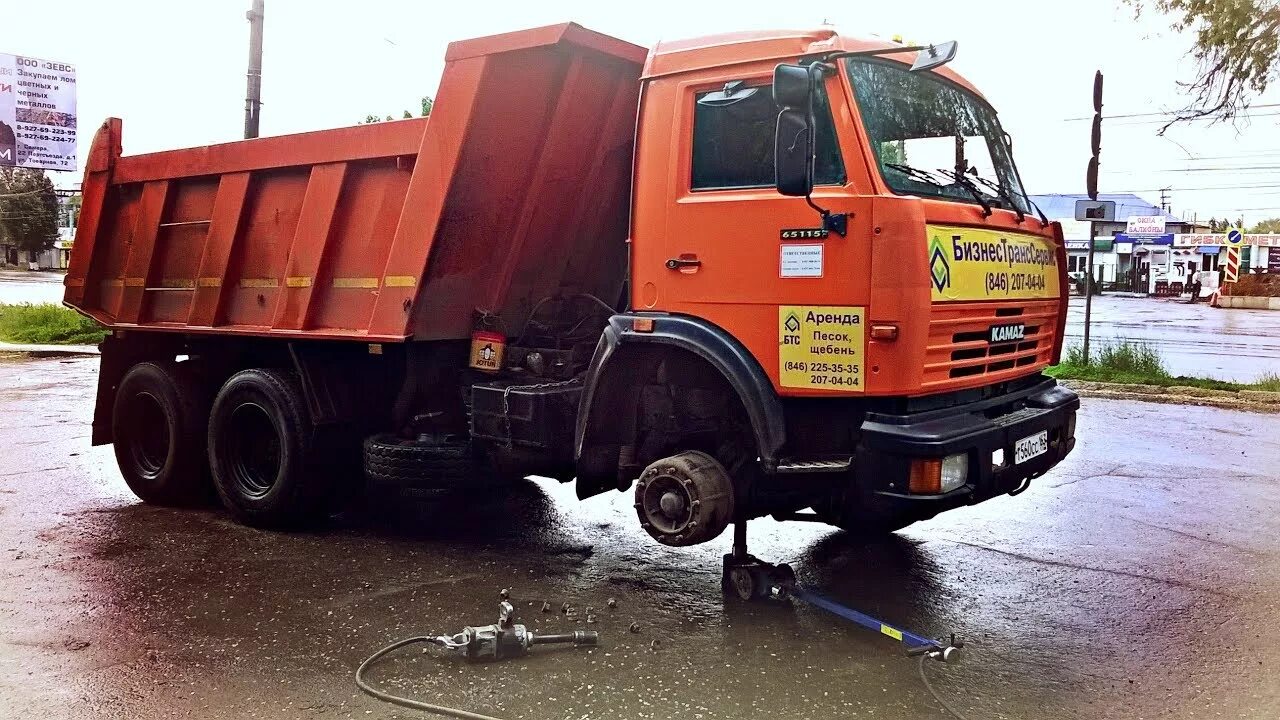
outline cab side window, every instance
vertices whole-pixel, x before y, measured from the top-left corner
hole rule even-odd
[[[743,87],[741,82],[730,82],[721,90],[698,93],[695,97],[691,189],[696,190],[769,187],[774,185],[773,142],[778,111],[769,86]],[[841,185],[847,180],[836,140],[831,112],[824,93],[820,92],[815,105],[817,147],[815,169],[815,185]]]

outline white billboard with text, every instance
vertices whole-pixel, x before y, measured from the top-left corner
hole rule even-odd
[[[0,53],[0,166],[14,166],[69,171],[77,170],[76,67],[66,63]]]

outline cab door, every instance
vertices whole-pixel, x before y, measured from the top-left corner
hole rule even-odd
[[[864,202],[854,198],[833,117],[852,123],[837,80],[829,79],[817,105],[815,203],[836,212],[852,213],[847,236],[823,233],[819,214],[802,199],[779,195],[774,184],[774,138],[778,108],[771,99],[772,63],[752,74],[720,75],[694,80],[652,80],[642,107],[636,174],[633,232],[633,306],[638,310],[659,310],[701,317],[721,327],[746,345],[777,385],[781,314],[794,307],[865,306],[870,264],[867,217],[853,210]],[[666,186],[646,181],[661,172]],[[670,128],[670,137],[663,143],[659,128]],[[859,172],[860,157],[851,170]]]

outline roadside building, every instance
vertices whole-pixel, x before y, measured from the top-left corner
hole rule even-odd
[[[0,266],[16,266],[24,269],[63,270],[67,269],[80,209],[78,188],[71,190],[55,190],[58,204],[57,231],[58,235],[52,247],[32,257],[16,245],[0,242]]]
[[[1152,293],[1158,280],[1161,288],[1172,288],[1174,282],[1184,285],[1190,272],[1217,268],[1218,246],[1174,246],[1177,235],[1202,232],[1205,228],[1193,222],[1183,220],[1133,194],[1099,194],[1098,200],[1115,202],[1115,221],[1096,223],[1094,262],[1095,279],[1106,287],[1144,293]],[[1089,223],[1074,221],[1076,201],[1089,199],[1086,194],[1043,194],[1029,196],[1049,219],[1062,221],[1068,253],[1068,272],[1074,277],[1083,277],[1087,270]],[[1129,237],[1126,231],[1130,217],[1163,217],[1165,222],[1164,234]]]

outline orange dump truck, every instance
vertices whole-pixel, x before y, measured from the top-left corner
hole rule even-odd
[[[885,533],[951,508],[1022,490],[1072,450],[1077,397],[1040,372],[1060,356],[1067,303],[1062,233],[1029,203],[995,111],[971,85],[946,67],[955,44],[914,48],[841,36],[829,29],[727,34],[643,48],[569,24],[452,43],[431,117],[141,155],[122,155],[122,122],[104,122],[88,156],[82,217],[66,281],[65,304],[107,326],[93,427],[94,443],[114,443],[123,477],[144,501],[182,504],[216,491],[231,513],[253,524],[284,524],[331,510],[367,483],[422,496],[496,487],[531,473],[576,482],[580,497],[634,488],[639,522],[659,542],[678,546],[710,541],[733,522],[745,557],[745,520],[761,516],[821,520],[861,534]]]

